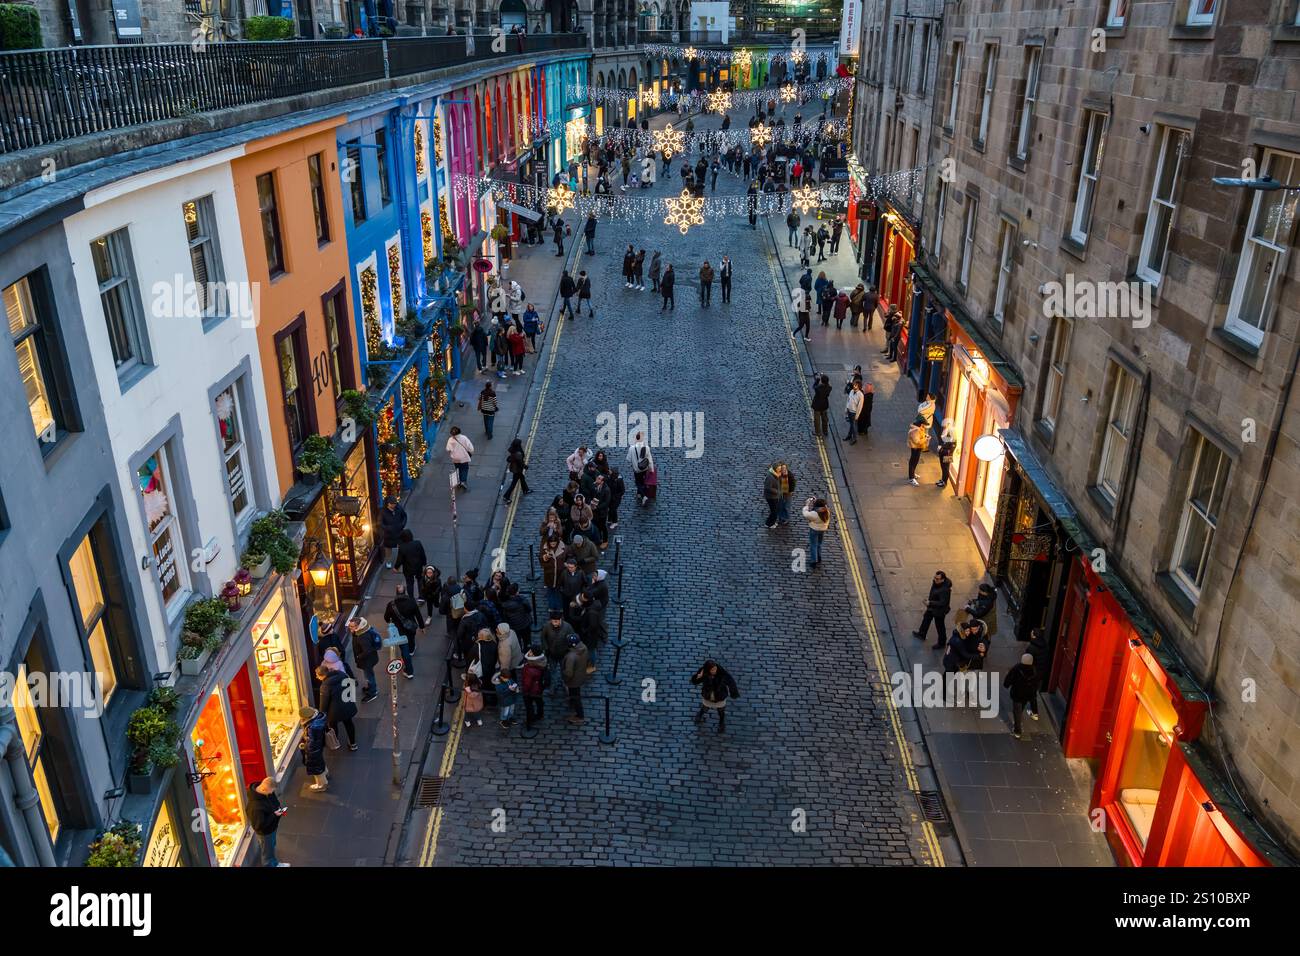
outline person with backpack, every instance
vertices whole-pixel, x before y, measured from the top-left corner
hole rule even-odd
[[[446,446],[447,452],[458,473],[458,487],[463,490],[468,491],[467,483],[469,468],[474,451],[473,443],[463,435],[459,426],[452,426]]]
[[[416,601],[407,593],[404,585],[397,585],[395,597],[387,604],[383,620],[395,626],[398,632],[407,638],[407,643],[398,646],[403,663],[403,674],[408,681],[414,677],[411,658],[415,651],[415,641],[418,630],[424,628],[427,624]]]
[[[540,722],[544,717],[544,692],[550,681],[550,674],[547,665],[547,659],[540,646],[534,644],[525,655],[523,668],[520,673],[519,684],[523,699],[525,712],[525,730],[530,730],[535,722]]]
[[[642,432],[637,432],[633,442],[629,448],[626,460],[633,470],[635,484],[639,502],[643,505],[647,503],[647,499],[645,488],[645,480],[647,475],[654,466],[653,456]]]
[[[335,669],[323,663],[316,668],[315,675],[320,682],[319,697],[319,710],[326,715],[327,727],[335,736],[334,740],[341,743],[340,726],[347,731],[349,740],[349,751],[358,750],[356,729],[353,720],[357,712],[357,706],[354,701],[355,691],[355,682],[346,666],[339,662],[340,666]]]
[[[691,683],[701,687],[701,705],[693,720],[698,726],[702,724],[708,712],[713,711],[718,715],[719,722],[717,734],[725,734],[725,710],[728,698],[739,698],[740,694],[736,683],[732,676],[715,661],[709,658],[691,678]]]
[[[533,623],[533,617],[530,602],[521,595],[518,583],[512,582],[506,586],[506,592],[501,601],[501,613],[504,621],[517,636],[521,644],[530,643]]]
[[[422,574],[427,563],[426,552],[421,542],[415,539],[410,528],[404,528],[399,535],[394,569],[404,575],[407,593],[417,595],[416,584],[418,576]]]
[[[482,690],[482,684],[480,678],[467,669],[462,676],[462,690],[464,705],[464,728],[470,728],[472,719],[477,726],[482,726],[482,712],[484,708],[484,700]]]
[[[379,659],[379,650],[382,646],[382,637],[363,615],[350,620],[348,627],[351,634],[352,652],[355,664],[367,678],[367,683],[361,703],[372,702],[378,695],[377,682],[375,672]]]
[[[312,706],[302,706],[299,711],[303,726],[303,733],[299,742],[299,748],[305,771],[314,779],[309,789],[319,792],[327,790],[329,779],[325,759],[327,724],[325,715]]]
[[[528,467],[526,460],[522,439],[515,437],[508,449],[507,465],[508,471],[512,477],[510,484],[503,494],[503,501],[509,502],[516,486],[522,485],[522,490],[524,495],[531,493],[525,477],[525,473]]]

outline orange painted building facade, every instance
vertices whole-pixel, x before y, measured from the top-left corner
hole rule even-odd
[[[250,281],[260,288],[256,301],[257,334],[269,411],[272,444],[281,495],[295,483],[294,460],[302,441],[311,434],[333,435],[338,425],[337,395],[361,382],[349,304],[348,265],[336,136],[341,117],[248,143],[244,156],[232,161],[232,174]]]

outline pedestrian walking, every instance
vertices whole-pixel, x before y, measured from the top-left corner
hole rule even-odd
[[[595,240],[597,225],[596,217],[594,211],[589,213],[585,222],[583,231],[586,245],[586,253],[589,255],[595,255]]]
[[[532,303],[528,304],[523,316],[523,331],[529,342],[528,351],[535,354],[537,350],[536,336],[542,332],[542,323],[539,314]]]
[[[699,271],[700,291],[700,302],[701,306],[706,307],[710,305],[711,301],[711,289],[714,276],[714,271],[707,259],[705,260]]]
[[[375,671],[379,658],[379,650],[382,645],[382,637],[370,624],[367,618],[360,616],[349,622],[353,659],[358,669],[366,676],[367,684],[360,703],[368,703],[378,696],[378,688]]]
[[[803,517],[808,521],[809,529],[808,567],[816,567],[821,562],[821,549],[824,538],[829,526],[830,514],[827,504],[824,499],[808,497],[802,512]]]
[[[846,399],[845,411],[844,416],[846,421],[847,429],[843,439],[855,445],[857,441],[857,426],[858,416],[861,411],[863,400],[863,395],[860,381],[854,380]]]
[[[672,265],[669,263],[660,281],[659,289],[663,302],[661,308],[661,312],[665,310],[675,310],[675,302],[673,291],[675,280],[675,276]]]
[[[644,280],[644,265],[646,254],[646,249],[640,249],[634,258],[632,266],[632,287],[639,291],[645,291]]]
[[[718,715],[718,734],[725,734],[725,709],[729,698],[739,698],[740,694],[736,683],[732,676],[715,661],[710,659],[705,661],[701,668],[692,676],[691,683],[701,688],[701,705],[693,720],[698,725],[702,724],[707,714],[711,711]]]
[[[788,230],[788,246],[792,248],[799,248],[799,227],[801,223],[801,218],[798,213],[792,209],[788,214],[786,218],[786,223]]]
[[[435,612],[441,613],[441,604],[444,592],[444,583],[439,569],[431,565],[425,565],[417,582],[419,592],[413,592],[424,602],[426,616],[431,622]]]
[[[840,289],[835,298],[833,304],[833,313],[835,320],[837,330],[841,330],[849,309],[849,297],[847,293]]]
[[[1039,720],[1038,698],[1037,694],[1039,690],[1045,687],[1051,671],[1053,657],[1052,650],[1042,628],[1033,628],[1030,633],[1030,638],[1025,651],[1033,657],[1035,671],[1034,695],[1028,700],[1027,709],[1032,720]]]
[[[451,426],[446,448],[452,462],[456,467],[458,475],[458,488],[469,491],[467,482],[469,467],[474,451],[472,442],[462,434],[459,426]]]
[[[660,279],[662,267],[660,252],[656,250],[652,253],[649,269],[649,275],[651,283],[651,291],[658,293],[660,289]]]
[[[833,256],[838,253],[839,247],[844,226],[844,221],[837,216],[833,222],[830,240],[830,252]]]
[[[416,585],[417,578],[422,574],[427,563],[427,556],[422,543],[416,539],[408,527],[400,532],[394,565],[394,569],[404,574],[407,592],[413,595],[417,594]]]
[[[508,449],[507,464],[508,472],[512,477],[509,486],[503,494],[503,500],[509,502],[516,486],[522,485],[523,494],[528,495],[531,491],[526,480],[525,473],[528,467],[521,438],[515,438]]]
[[[585,722],[581,689],[592,673],[589,663],[588,649],[576,633],[568,635],[569,648],[562,661],[562,674],[572,712],[567,721],[573,724],[581,724]]]
[[[498,402],[495,390],[491,382],[485,382],[477,401],[477,408],[483,419],[486,438],[491,441],[493,435],[493,424],[498,408]]]
[[[552,225],[553,240],[557,250],[554,256],[561,257],[564,255],[564,238],[570,228],[563,221],[561,217],[557,216]]]
[[[830,281],[824,286],[819,299],[819,306],[821,323],[824,328],[829,327],[829,324],[832,312],[836,299],[837,293],[833,282]]]
[[[944,571],[940,570],[935,572],[924,606],[924,615],[919,629],[912,632],[912,637],[925,641],[931,622],[934,623],[936,634],[935,649],[943,647],[946,630],[945,620],[951,604],[952,583]]]
[[[820,374],[814,387],[811,405],[813,413],[814,432],[815,436],[825,438],[828,433],[828,420],[829,396],[832,390],[829,378],[826,374]]]
[[[723,255],[718,270],[722,300],[723,304],[729,304],[731,299],[732,281],[732,273],[733,265],[729,255]]]
[[[349,751],[358,750],[356,729],[353,720],[357,712],[355,700],[355,682],[345,664],[340,661],[338,669],[332,669],[326,664],[319,665],[314,672],[320,681],[318,710],[326,715],[328,730],[334,734],[336,743],[331,743],[330,747],[337,747],[341,742],[340,727],[347,731]]]
[[[924,419],[918,416],[909,428],[908,433],[909,458],[908,463],[908,482],[914,486],[920,485],[915,473],[923,451],[929,446],[929,434],[926,428]]]
[[[262,865],[268,867],[287,867],[292,864],[280,862],[276,856],[277,831],[281,819],[288,809],[280,802],[274,778],[267,776],[259,782],[249,784],[247,788],[247,800],[249,823],[258,841]]]
[[[648,444],[645,440],[643,432],[637,432],[633,442],[629,448],[626,460],[633,470],[634,480],[637,491],[638,500],[642,505],[646,504],[647,498],[645,483],[646,477],[654,467],[654,459]]]
[[[943,420],[938,449],[938,454],[941,472],[940,480],[936,482],[936,487],[941,489],[946,487],[949,479],[951,464],[955,452],[956,440],[953,429],[955,424],[953,419],[947,418]]]
[[[1012,702],[1012,735],[1019,740],[1022,736],[1021,719],[1026,707],[1036,700],[1038,679],[1037,680],[1034,656],[1030,653],[1023,653],[1018,664],[1009,670],[1002,684],[1007,688]]]
[[[593,320],[596,316],[596,311],[591,304],[591,277],[587,275],[587,270],[583,269],[578,274],[578,315],[582,315],[582,303],[587,303],[587,313]]]
[[[405,529],[408,519],[404,508],[395,497],[390,495],[385,498],[384,505],[380,515],[383,544],[382,552],[387,569],[393,569],[393,558],[390,554],[390,549],[395,549],[400,542],[401,531]]]
[[[818,262],[825,261],[826,257],[825,252],[826,243],[829,241],[830,235],[824,223],[818,227],[816,235]]]
[[[622,268],[625,282],[625,288],[633,288],[633,266],[635,259],[635,251],[633,246],[629,244],[625,251]]]
[[[470,335],[470,342],[475,354],[476,372],[482,372],[488,363],[488,348],[489,342],[487,334],[480,323],[475,322]]]
[[[403,674],[406,679],[414,678],[412,656],[415,652],[416,638],[419,630],[427,626],[427,621],[424,617],[416,600],[406,592],[404,585],[397,585],[395,596],[386,606],[384,616],[386,622],[395,626],[400,634],[406,638],[406,643],[399,645],[399,650],[403,663]]]
[[[800,262],[801,266],[810,267],[812,253],[815,243],[815,236],[811,224],[804,227],[803,231],[800,237],[798,247],[800,254]]]
[[[326,744],[327,724],[325,715],[312,706],[302,706],[299,712],[303,727],[303,733],[299,743],[299,748],[305,771],[314,780],[309,788],[313,791],[325,791],[328,786],[328,774],[324,753]]]
[[[863,303],[863,312],[864,320],[863,333],[872,330],[875,314],[879,304],[879,295],[874,285],[870,285],[867,289]]]
[[[577,285],[575,281],[566,269],[562,274],[559,287],[559,293],[562,300],[561,314],[567,313],[570,317],[574,317],[574,312],[572,300],[577,291]]]
[[[801,332],[806,342],[810,336],[810,314],[809,293],[800,285],[791,292],[791,306],[797,317],[797,325],[793,335],[797,337]]]

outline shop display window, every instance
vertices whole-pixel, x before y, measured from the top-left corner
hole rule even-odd
[[[215,689],[208,699],[192,732],[195,770],[200,776],[209,832],[219,866],[231,866],[245,825],[240,776],[236,769],[221,693]]]
[[[315,615],[322,621],[332,620],[338,615],[339,605],[335,587],[334,567],[332,562],[324,584],[317,585],[311,572],[302,574],[299,580],[303,593],[303,607],[307,616]],[[314,553],[314,545],[318,543],[326,553],[333,554],[334,548],[330,532],[330,524],[326,512],[326,501],[323,495],[314,505],[304,519],[305,530],[304,549],[308,554]]]
[[[278,772],[283,770],[299,721],[298,713],[301,702],[292,641],[289,629],[287,612],[281,592],[277,592],[252,627],[251,632],[273,764]]]
[[[143,860],[143,867],[175,867],[183,865],[180,855],[179,832],[175,824],[169,802],[163,801],[152,830]]]
[[[339,590],[346,596],[350,593],[358,593],[372,554],[374,543],[374,531],[371,520],[371,502],[365,446],[359,442],[345,460],[345,472],[339,482],[327,491],[327,509],[333,553],[335,579]]]
[[[1141,845],[1145,847],[1151,828],[1173,741],[1173,729],[1177,722],[1177,715],[1166,693],[1150,672],[1144,669],[1119,775],[1118,802]]]

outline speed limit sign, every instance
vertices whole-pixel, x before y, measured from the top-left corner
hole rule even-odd
[[[403,668],[403,662],[399,659],[394,659],[387,664],[387,672],[391,675],[395,675],[401,672]]]

